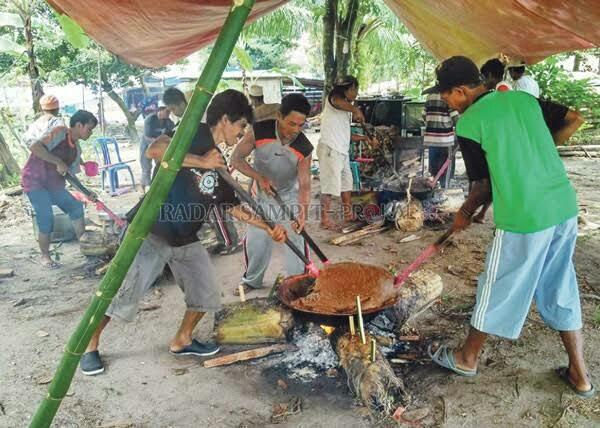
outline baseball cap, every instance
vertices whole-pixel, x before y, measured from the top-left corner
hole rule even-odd
[[[39,99],[41,109],[46,111],[50,110],[54,110],[59,108],[59,102],[57,98],[55,96],[51,95],[44,95]]]
[[[249,95],[255,97],[259,97],[263,96],[263,90],[262,86],[256,85],[252,85],[249,90]]]
[[[461,85],[476,85],[481,84],[484,80],[476,64],[468,58],[463,56],[453,56],[443,61],[436,69],[437,82],[435,86],[427,89],[422,93],[444,92]]]

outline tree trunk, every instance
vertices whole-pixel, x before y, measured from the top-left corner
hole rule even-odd
[[[28,73],[31,85],[32,101],[32,106],[35,113],[40,112],[40,107],[39,100],[44,94],[37,65],[34,49],[34,44],[31,20],[31,13],[27,14],[26,11],[21,11],[20,13],[24,26],[25,43],[28,59]]]
[[[580,71],[581,67],[582,60],[582,56],[579,53],[575,52],[574,55],[573,71],[576,72]]]
[[[338,0],[326,0],[325,11],[323,18],[323,53],[324,75],[323,104],[325,102],[326,98],[333,86],[336,74],[335,48],[335,39],[337,15]]]
[[[340,21],[340,26],[337,30],[336,61],[336,77],[341,78],[348,74],[348,69],[351,58],[352,50],[352,45],[354,30],[358,16],[359,0],[349,0],[348,4],[346,17]]]
[[[20,174],[20,169],[17,162],[14,158],[6,141],[0,132],[0,184],[4,184],[8,182],[12,176]]]
[[[141,111],[137,111],[133,113],[128,109],[126,104],[122,98],[115,92],[113,87],[108,83],[104,82],[103,84],[104,90],[109,97],[117,104],[123,113],[127,121],[127,131],[131,141],[134,144],[139,144],[140,140],[135,123],[137,119],[141,113]]]

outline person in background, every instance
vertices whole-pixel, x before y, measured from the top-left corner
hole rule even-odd
[[[485,83],[488,90],[506,91],[512,89],[512,87],[508,82],[504,80],[505,66],[498,58],[494,58],[489,60],[481,67],[480,71],[485,80]]]
[[[530,94],[536,98],[539,98],[540,94],[539,86],[532,76],[525,74],[525,65],[522,64],[517,66],[509,66],[508,69],[510,75],[512,79],[512,86],[513,90],[526,92]]]
[[[147,157],[146,154],[147,149],[154,140],[159,136],[163,134],[170,134],[174,128],[174,123],[169,119],[170,112],[165,105],[159,105],[158,111],[147,116],[144,122],[144,134],[140,145],[139,154],[139,159],[142,172],[141,179],[141,187],[142,193],[145,193],[145,188],[151,184],[152,160]]]
[[[331,217],[332,212],[331,208],[332,196],[341,196],[344,223],[356,220],[351,203],[351,192],[353,188],[353,179],[350,164],[349,152],[351,141],[369,141],[368,137],[361,135],[351,135],[351,122],[364,123],[365,119],[363,114],[359,107],[353,104],[358,95],[359,85],[358,80],[352,76],[346,76],[336,82],[333,88],[327,96],[321,116],[321,133],[317,151],[321,191],[321,209],[320,228],[339,231],[340,227]],[[377,144],[373,140],[370,144]]]
[[[50,95],[43,95],[40,100],[41,115],[29,126],[24,135],[24,142],[28,148],[49,130],[55,127],[60,126],[64,127],[65,123],[63,119],[58,116],[60,106],[57,97]]]
[[[264,97],[263,88],[258,85],[252,85],[249,90],[250,99],[252,104],[254,108],[255,122],[260,122],[266,120],[275,120],[281,104],[276,103],[264,104]]]
[[[21,179],[23,190],[29,199],[35,213],[38,230],[38,242],[41,253],[41,264],[45,267],[53,269],[61,266],[51,259],[49,249],[54,217],[51,206],[56,205],[71,218],[77,239],[85,232],[84,211],[82,203],[75,199],[65,188],[65,177],[66,173],[75,174],[79,172],[81,149],[79,145],[79,140],[87,140],[91,135],[98,122],[95,116],[87,111],[79,110],[70,119],[70,127],[58,126],[51,129],[30,146],[31,153],[22,171]]]
[[[273,221],[281,222],[287,229],[289,239],[309,257],[307,245],[302,237],[298,234],[304,227],[308,214],[308,205],[310,201],[311,176],[310,169],[313,146],[301,130],[310,111],[310,104],[303,94],[293,93],[283,97],[276,120],[266,120],[255,124],[253,130],[249,130],[242,141],[237,145],[232,156],[232,166],[243,174],[253,179],[257,186],[256,193],[256,200]],[[249,225],[244,243],[244,256],[246,268],[240,284],[246,292],[263,287],[263,279],[272,257],[273,243],[263,230]],[[303,262],[287,247],[285,253],[286,272],[289,276],[303,273],[305,269]],[[273,189],[296,216],[297,221],[294,225],[286,217],[273,197]],[[254,162],[251,166],[246,159],[254,153]],[[236,289],[233,294],[238,294]]]
[[[233,220],[230,215],[221,209],[218,205],[210,207],[210,224],[213,229],[218,242],[216,246],[210,250],[214,254],[226,255],[236,253],[242,249],[242,244]],[[187,107],[187,101],[184,93],[175,87],[171,87],[166,89],[163,95],[163,102],[169,111],[178,118],[182,117]],[[166,134],[172,137],[174,130]]]
[[[479,279],[470,330],[463,344],[454,349],[446,345],[430,347],[429,352],[433,362],[462,376],[472,377],[478,375],[479,357],[489,334],[514,340],[519,337],[533,302],[546,325],[558,333],[568,356],[568,365],[556,368],[557,375],[581,398],[592,398],[596,392],[588,373],[584,357],[581,304],[573,259],[577,236],[577,220],[578,208],[575,190],[570,182],[537,99],[520,91],[488,91],[477,67],[468,57],[456,56],[443,61],[436,70],[438,90],[448,105],[461,113],[456,129],[468,176],[473,185],[468,197],[455,216],[451,230],[456,233],[469,227],[474,211],[493,197],[496,230],[486,258],[485,269]]]
[[[429,168],[429,172],[433,178],[436,176],[447,159],[456,143],[455,133],[454,128],[459,116],[458,112],[449,108],[447,104],[432,87],[422,92],[427,95],[423,113],[426,126],[423,142],[424,147],[428,148]],[[455,158],[444,174],[439,179],[439,183],[445,183],[448,175],[450,179],[454,176],[455,162]]]

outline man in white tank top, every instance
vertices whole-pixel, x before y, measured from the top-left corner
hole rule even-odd
[[[321,115],[321,134],[317,150],[319,163],[321,194],[321,214],[320,227],[326,229],[336,230],[340,227],[331,219],[331,196],[341,196],[342,201],[344,221],[355,221],[351,206],[351,192],[353,188],[353,182],[349,158],[349,152],[351,139],[360,140],[368,140],[363,136],[351,136],[351,123],[353,118],[355,122],[364,123],[364,117],[359,107],[352,105],[358,94],[358,80],[350,75],[338,80],[325,101],[323,111]]]

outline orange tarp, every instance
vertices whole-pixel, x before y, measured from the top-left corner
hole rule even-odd
[[[191,54],[215,40],[233,4],[233,0],[47,0],[49,4],[59,12],[70,16],[85,30],[87,34],[108,50],[127,62],[148,67],[157,67],[172,63]],[[252,21],[284,4],[286,0],[257,0],[249,19]]]
[[[440,59],[457,54],[467,55],[479,63],[501,53],[532,63],[558,52],[589,48],[600,45],[600,0],[385,0],[388,5],[422,44]],[[52,7],[76,20],[92,38],[127,62],[152,67],[169,64],[188,55],[213,41],[216,37],[233,2],[227,0],[48,0]],[[286,0],[257,0],[250,19],[253,20],[285,4]]]
[[[513,60],[524,60],[529,63],[534,63],[558,52],[590,48],[600,45],[600,0],[385,0],[388,5],[424,47],[434,54],[439,60],[454,55],[465,55],[480,63],[501,53],[508,55]]]

